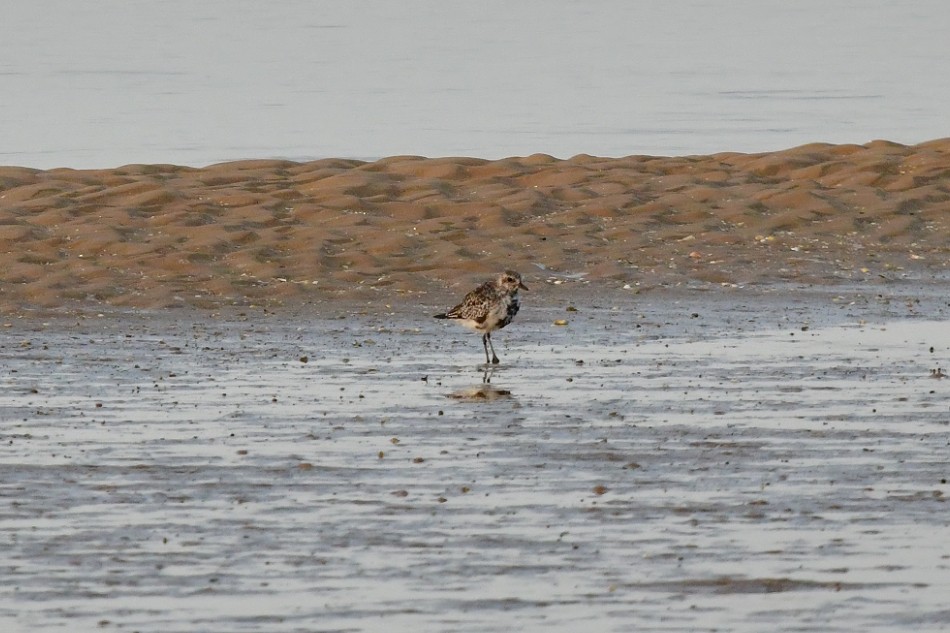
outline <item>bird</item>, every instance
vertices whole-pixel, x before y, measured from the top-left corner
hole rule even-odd
[[[482,339],[486,357],[486,364],[499,364],[500,362],[493,348],[490,332],[503,328],[511,323],[520,308],[519,290],[528,290],[519,273],[511,270],[506,270],[496,278],[484,283],[467,294],[459,304],[444,313],[433,315],[437,319],[450,319],[457,320],[463,325],[483,334]]]

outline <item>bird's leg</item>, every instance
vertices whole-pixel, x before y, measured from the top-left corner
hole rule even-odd
[[[491,349],[491,357],[492,355],[491,362],[493,364],[499,364],[500,362],[494,351],[493,346],[490,335],[490,332],[485,334],[485,339],[487,340],[487,344]],[[486,348],[486,363],[487,365],[488,354]]]
[[[486,333],[484,334],[483,335],[483,346],[485,350],[486,358],[486,365],[490,364],[490,359],[488,349],[488,334]]]

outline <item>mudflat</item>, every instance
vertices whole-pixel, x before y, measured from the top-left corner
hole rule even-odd
[[[950,536],[946,519],[949,381],[950,140],[920,144],[812,145],[769,154],[559,159],[541,155],[507,159],[392,157],[377,161],[254,161],[195,168],[137,164],[103,171],[0,168],[0,622],[3,631],[265,631],[762,630],[841,631],[943,630],[950,621]],[[521,271],[529,288],[515,322],[492,336],[502,364],[486,369],[479,337],[431,317],[455,304],[467,290],[506,267]]]
[[[514,323],[493,337],[503,364],[486,370],[478,337],[430,317],[445,301],[386,306],[373,301],[337,301],[289,309],[63,311],[15,316],[0,323],[0,444],[0,541],[0,621],[5,631],[392,630],[430,631],[727,630],[876,631],[939,630],[946,625],[950,551],[947,522],[948,379],[947,323],[950,313],[944,286],[878,281],[844,287],[770,286],[606,293],[577,282],[536,284]]]

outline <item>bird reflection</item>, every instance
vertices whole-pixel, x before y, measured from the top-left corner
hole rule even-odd
[[[481,385],[479,385],[458,390],[448,394],[449,398],[460,400],[485,401],[491,401],[503,398],[512,398],[511,390],[498,388],[491,384],[491,380],[493,373],[493,367],[488,367],[484,369]]]

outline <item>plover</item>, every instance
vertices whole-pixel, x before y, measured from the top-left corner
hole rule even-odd
[[[438,319],[456,319],[463,325],[483,334],[482,339],[486,357],[486,363],[498,364],[500,362],[494,351],[490,335],[492,331],[503,328],[511,322],[520,309],[519,289],[528,290],[522,281],[521,274],[507,269],[494,280],[486,282],[466,295],[460,304],[444,313],[433,316]]]

